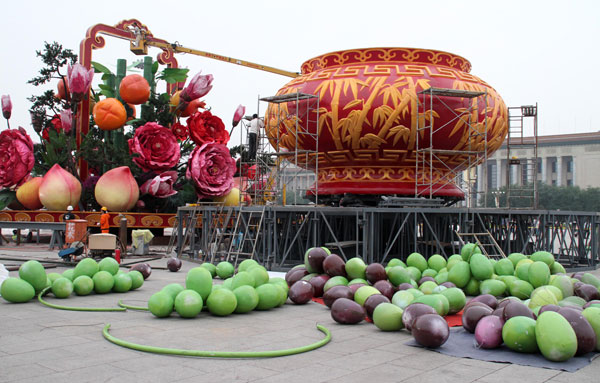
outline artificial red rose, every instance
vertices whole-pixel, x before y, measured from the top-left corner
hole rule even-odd
[[[227,147],[221,144],[209,143],[195,148],[190,155],[185,177],[192,180],[198,197],[203,198],[219,197],[227,194],[233,187],[234,182],[233,177],[236,170],[235,165],[235,160],[231,157]]]
[[[180,148],[177,139],[170,129],[156,123],[149,122],[144,125],[137,128],[133,138],[128,140],[129,150],[130,154],[138,154],[133,160],[139,167],[145,171],[164,171],[169,169],[176,165],[180,158]]]
[[[34,165],[33,144],[32,140],[23,128],[19,127],[18,129],[9,129],[5,130],[0,133],[0,187],[9,187],[18,186],[26,181]]]
[[[45,128],[42,132],[42,138],[47,141],[50,142],[49,133],[51,128],[52,129],[53,129],[58,133],[63,130],[63,129],[61,121],[61,116],[59,115],[54,115],[50,121],[50,126]]]
[[[140,187],[140,191],[144,194],[148,194],[158,198],[167,198],[178,193],[172,188],[177,179],[177,171],[168,171],[162,173],[147,181]]]
[[[215,116],[209,111],[205,111],[203,112],[197,112],[188,118],[187,123],[190,136],[197,145],[201,145],[207,143],[214,143],[226,145],[229,140],[229,134],[226,130],[223,122],[219,117]]]
[[[174,124],[173,125],[171,129],[173,133],[178,140],[183,141],[189,137],[188,127],[178,122]]]

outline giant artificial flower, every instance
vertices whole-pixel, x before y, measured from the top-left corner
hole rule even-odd
[[[185,177],[192,180],[198,197],[203,198],[219,197],[227,194],[233,187],[234,182],[233,176],[236,170],[235,165],[235,160],[230,156],[228,148],[225,145],[210,143],[194,148],[189,159]]]
[[[92,84],[94,73],[94,69],[92,68],[88,70],[82,65],[77,63],[72,66],[70,64],[68,67],[68,81],[69,88],[71,95],[75,101],[81,101],[85,96],[88,92]]]
[[[181,91],[180,98],[186,102],[191,102],[191,101],[202,97],[206,95],[212,88],[211,84],[213,80],[213,76],[211,74],[207,75],[201,75],[201,71],[192,78],[187,86]]]
[[[171,130],[178,140],[182,141],[186,140],[189,136],[188,127],[178,122],[177,122],[172,125],[172,126]]]
[[[244,116],[245,112],[245,106],[239,105],[234,113],[232,124],[233,127],[236,127]]]
[[[1,98],[1,106],[3,115],[5,119],[10,119],[12,110],[12,103],[9,95],[2,95]]]
[[[226,145],[229,140],[229,134],[226,130],[224,124],[220,118],[214,115],[209,111],[207,111],[194,113],[191,117],[188,118],[187,123],[190,135],[190,136],[195,143],[199,145],[212,142],[220,144]]]
[[[168,171],[162,173],[147,181],[140,187],[140,191],[144,194],[148,194],[155,197],[160,198],[166,198],[178,193],[172,188],[177,179],[177,171]]]
[[[132,159],[139,167],[145,171],[164,171],[169,169],[176,165],[180,158],[180,148],[177,139],[170,129],[166,128],[159,124],[151,122],[149,122],[144,125],[137,128],[133,138],[128,140],[129,150],[130,154],[137,154],[138,156]]]
[[[23,128],[19,127],[18,129],[11,129],[5,130],[0,133],[0,187],[11,187],[20,185],[26,181],[34,165],[33,144],[32,140]]]

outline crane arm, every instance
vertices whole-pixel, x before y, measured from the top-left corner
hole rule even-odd
[[[170,48],[177,53],[187,53],[230,63],[277,74],[293,78],[298,77],[301,73],[288,71],[251,62],[220,55],[208,52],[185,47],[175,44],[170,44],[161,42],[149,41],[145,41],[145,45],[166,49]]]

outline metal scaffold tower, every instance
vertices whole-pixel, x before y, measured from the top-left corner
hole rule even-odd
[[[268,138],[265,129],[259,133],[257,146],[255,188],[250,187],[254,192],[257,203],[269,202],[281,205],[301,205],[310,202],[306,199],[307,193],[314,195],[313,201],[318,204],[318,185],[315,181],[318,173],[318,137],[319,99],[316,95],[301,93],[292,93],[288,94],[261,98],[258,100],[272,104],[271,120],[275,116],[276,120],[266,122],[277,127],[275,137]],[[286,126],[286,133],[287,137],[283,137],[280,128]]]
[[[478,190],[477,174],[475,170],[477,165],[484,164],[487,160],[487,113],[483,113],[485,118],[480,122],[478,117],[481,111],[487,111],[487,92],[432,87],[418,93],[417,126],[415,158],[415,198],[424,197],[431,199],[443,188],[448,185],[455,185],[465,192],[466,206],[471,207],[476,206],[480,193],[485,201],[486,195],[486,190]],[[467,148],[463,150],[450,150],[436,149],[436,143],[440,143],[447,138],[446,133],[448,127],[456,125],[461,122],[467,130]],[[443,98],[466,98],[471,100],[469,107],[458,110],[447,104]],[[455,116],[441,125],[435,125],[437,111],[434,110],[434,104],[439,110],[450,111]],[[436,169],[443,170],[443,175],[435,180]],[[482,179],[486,179],[486,170],[484,165]]]
[[[537,179],[539,161],[538,156],[537,103],[532,105],[508,108],[509,126],[506,142],[507,163],[506,170],[506,199],[508,208],[538,208],[538,190]]]

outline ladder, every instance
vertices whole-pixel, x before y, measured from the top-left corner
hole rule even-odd
[[[195,231],[197,224],[197,217],[198,211],[201,206],[200,202],[193,205],[193,208],[190,212],[185,222],[185,230],[183,234],[183,239],[180,246],[177,250],[177,258],[180,258],[183,252],[183,249],[187,246],[189,241],[191,246],[193,247],[193,239]],[[177,221],[173,228],[177,229],[178,222]],[[193,253],[193,248],[191,250]]]
[[[472,243],[476,243],[479,247],[484,255],[491,259],[501,259],[506,257],[506,255],[493,237],[488,231],[480,233],[460,233],[456,231],[454,232],[458,237],[461,245],[465,245],[468,242]]]
[[[258,242],[262,235],[262,229],[265,207],[264,205],[259,211],[249,210],[244,212],[243,207],[240,206],[234,228],[231,234],[232,235],[227,256],[227,261],[232,262],[236,268],[240,258],[249,259],[254,259]]]

